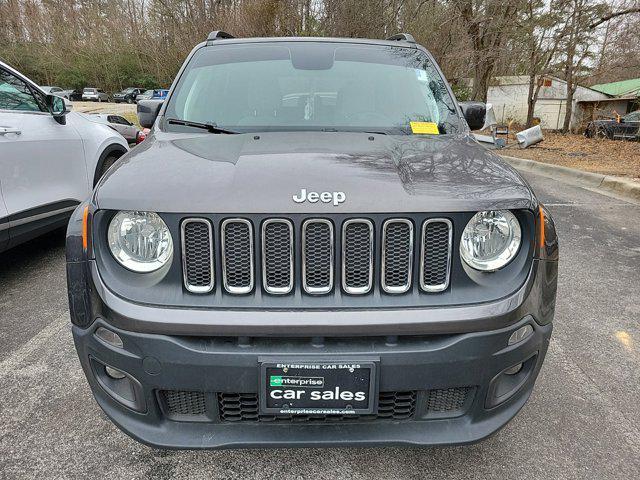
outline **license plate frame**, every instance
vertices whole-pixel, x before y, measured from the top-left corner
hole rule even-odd
[[[376,414],[378,406],[378,384],[379,358],[366,357],[338,359],[332,358],[304,358],[283,356],[276,358],[259,358],[259,410],[262,415],[359,415]],[[279,389],[305,393],[295,394],[300,398],[288,398],[274,399],[270,393]],[[293,384],[284,385],[284,379],[280,385],[272,384],[271,377],[291,377]],[[357,400],[359,393],[364,393],[366,404]],[[314,382],[322,379],[322,385],[311,382],[310,378],[315,378]],[[317,400],[311,399],[318,394],[321,398]],[[332,394],[332,399],[325,398]],[[353,399],[349,399],[349,391]],[[313,395],[311,392],[321,392]]]

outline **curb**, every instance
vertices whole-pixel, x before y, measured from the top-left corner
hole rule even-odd
[[[562,179],[577,185],[600,190],[637,201],[640,201],[640,182],[637,182],[619,177],[588,172],[571,168],[503,155],[499,155],[514,167],[557,179]]]

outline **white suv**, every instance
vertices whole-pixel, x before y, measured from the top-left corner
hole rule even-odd
[[[121,156],[128,151],[128,144],[122,136],[107,126],[90,121],[81,115],[70,111],[63,98],[52,95],[48,95],[34,83],[4,63],[0,62],[0,251],[64,225],[75,207],[88,197],[98,179]]]

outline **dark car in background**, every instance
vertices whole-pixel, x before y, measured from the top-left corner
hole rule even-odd
[[[521,175],[497,155],[481,146],[470,132],[484,127],[487,105],[476,102],[458,103],[431,54],[406,33],[384,40],[321,38],[237,38],[215,31],[187,57],[166,100],[141,100],[137,108],[141,126],[152,129],[148,139],[117,162],[96,186],[91,197],[76,209],[67,231],[67,277],[73,337],[82,367],[99,406],[124,432],[147,444],[165,448],[303,447],[464,444],[479,441],[499,430],[521,410],[532,392],[551,338],[557,286],[558,244],[553,220]],[[516,437],[532,433],[516,429]]]
[[[66,89],[61,92],[56,94],[71,101],[81,101],[83,92],[81,89]]]
[[[141,94],[145,91],[143,88],[130,87],[125,89],[120,92],[113,94],[112,98],[114,103],[118,103],[125,102],[131,104],[136,102],[137,96]]]
[[[640,140],[640,109],[621,117],[619,122],[615,119],[599,120],[594,120],[587,125],[585,132],[586,138],[604,138],[620,140]]]

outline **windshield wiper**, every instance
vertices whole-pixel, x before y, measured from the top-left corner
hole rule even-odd
[[[171,124],[179,125],[198,128],[204,129],[211,133],[218,134],[238,134],[239,132],[231,130],[218,127],[215,123],[204,123],[170,118],[166,121]]]
[[[357,129],[351,129],[347,127],[338,128],[332,127],[325,127],[318,130],[324,132],[334,132],[361,133],[372,134],[387,135],[387,132],[383,131],[371,131],[365,130],[365,131]]]

